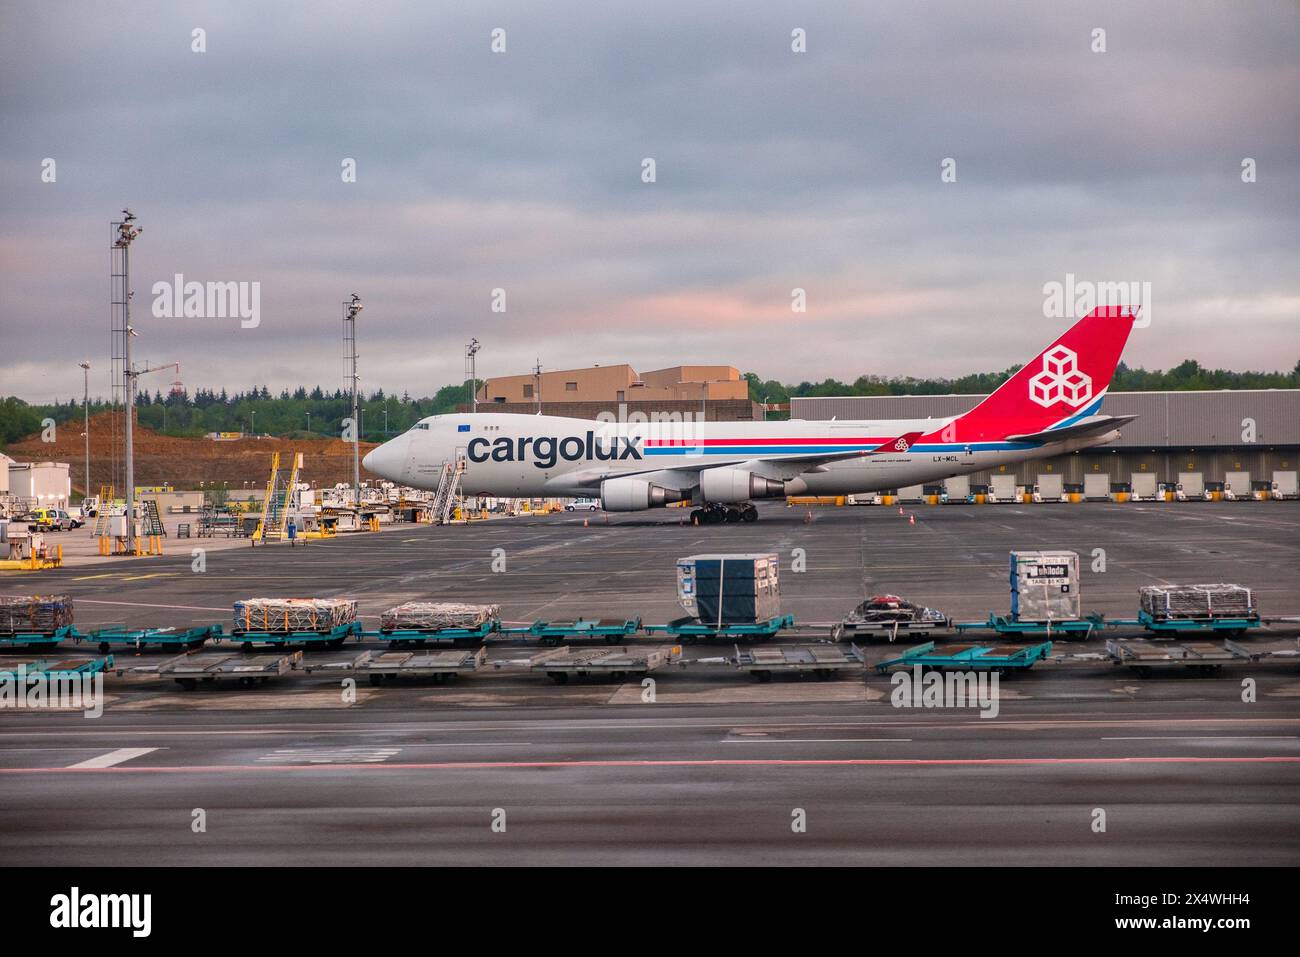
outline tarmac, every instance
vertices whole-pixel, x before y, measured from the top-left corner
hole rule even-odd
[[[342,694],[338,677],[298,676],[256,688],[185,691],[157,678],[108,678],[104,715],[0,709],[0,834],[15,864],[828,864],[1279,865],[1300,863],[1300,660],[1232,664],[1209,678],[1180,670],[1143,679],[1102,659],[1098,640],[1056,647],[1069,658],[1001,679],[993,720],[973,708],[894,708],[890,679],[872,673],[823,682],[784,678],[763,685],[724,666],[656,671],[654,703],[645,703],[640,679],[552,684],[539,675],[490,666],[534,651],[519,639],[489,645],[489,670],[448,684],[409,680]],[[388,605],[419,598],[500,603],[504,619],[642,616],[647,623],[680,618],[673,575],[676,558],[700,552],[776,551],[782,558],[782,609],[804,623],[836,621],[866,595],[892,591],[965,620],[1007,611],[1007,551],[1067,547],[1082,555],[1084,609],[1132,618],[1140,584],[1233,581],[1253,587],[1264,615],[1300,615],[1300,509],[1290,502],[975,506],[800,508],[764,505],[755,524],[692,527],[675,510],[620,516],[559,515],[495,519],[466,526],[402,526],[297,546],[222,548],[195,559],[203,540],[167,541],[167,555],[0,579],[0,589],[73,594],[79,628],[227,623],[233,600],[257,594],[355,597],[370,628]],[[1296,649],[1295,629],[1280,626],[1242,640],[1252,651]],[[727,655],[731,643],[684,645],[687,659]],[[898,650],[878,641],[867,652],[873,661]],[[788,640],[825,641],[816,627]],[[117,654],[128,666],[161,656]]]

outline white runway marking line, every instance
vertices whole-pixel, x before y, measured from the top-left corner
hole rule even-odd
[[[1176,735],[1172,736],[1137,736],[1115,737],[1103,737],[1099,740],[1120,741],[1130,740],[1135,741],[1162,740],[1265,740],[1288,739],[1293,740],[1300,736],[1292,735],[1201,735],[1181,736]]]
[[[91,769],[112,767],[159,750],[159,748],[120,748],[107,753],[69,766],[70,769]]]
[[[902,743],[911,742],[912,738],[846,738],[824,739],[794,739],[755,737],[726,738],[721,739],[721,743],[763,743],[767,744],[786,743],[881,743],[898,742]]]
[[[291,763],[323,764],[338,763],[350,764],[361,763],[380,763],[398,754],[402,748],[383,748],[367,746],[353,747],[301,749],[290,748],[280,749],[258,758],[259,762],[280,764]]]

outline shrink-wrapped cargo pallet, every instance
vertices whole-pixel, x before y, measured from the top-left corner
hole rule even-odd
[[[1219,583],[1215,584],[1145,586],[1139,589],[1141,609],[1157,619],[1194,618],[1202,619],[1251,617],[1257,614],[1251,590],[1240,585]]]
[[[270,632],[274,633],[302,631],[325,632],[356,622],[356,601],[351,599],[285,598],[250,598],[234,602],[233,622],[235,631]]]
[[[775,554],[752,554],[711,554],[691,556],[677,560],[677,578],[679,602],[686,611],[704,624],[720,626],[731,624],[754,624],[780,616],[779,559]]]
[[[385,631],[403,629],[434,630],[449,628],[477,628],[489,621],[498,619],[501,606],[493,604],[486,605],[451,602],[415,602],[402,604],[389,609],[381,614],[381,629]]]
[[[16,596],[0,596],[0,633],[16,633],[20,632],[50,634],[73,623],[73,601],[68,595],[20,595]]]
[[[1075,620],[1082,618],[1078,554],[1070,551],[1011,551],[1010,556],[1011,616],[1018,621],[1037,622]]]

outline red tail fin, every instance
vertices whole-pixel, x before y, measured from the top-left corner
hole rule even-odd
[[[997,440],[1013,434],[1034,434],[1098,412],[1138,313],[1138,308],[1123,306],[1098,307],[1076,323],[977,406],[941,430],[925,435],[927,441],[966,443]]]

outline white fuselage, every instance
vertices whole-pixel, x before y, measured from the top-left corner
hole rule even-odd
[[[590,496],[603,480],[628,475],[670,488],[693,489],[703,469],[743,465],[761,457],[767,469],[787,461],[810,495],[858,494],[924,484],[1001,465],[1068,452],[1112,441],[1114,433],[1051,443],[996,441],[965,443],[919,442],[904,452],[871,453],[798,469],[799,456],[867,452],[908,432],[935,433],[952,420],[801,421],[765,422],[607,422],[541,415],[483,413],[431,416],[366,456],[366,468],[395,482],[426,489],[437,488],[446,464],[462,463],[461,486],[465,493],[505,497]]]

